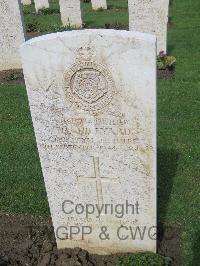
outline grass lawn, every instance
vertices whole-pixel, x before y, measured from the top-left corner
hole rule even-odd
[[[102,11],[93,11],[90,3],[85,3],[81,2],[82,15],[83,23],[85,28],[98,27],[105,27],[106,24],[119,25],[128,25],[128,18],[127,14],[128,4],[128,0],[108,0],[108,10]],[[50,0],[50,9],[45,12],[49,14],[44,15],[36,14],[35,9],[33,4],[29,6],[24,6],[25,18],[25,23],[27,31],[49,32],[63,30],[63,29],[59,12],[59,7],[58,0]],[[44,9],[43,13],[46,11]]]
[[[199,160],[200,142],[200,128],[199,124],[200,112],[200,36],[200,18],[199,14],[200,6],[200,0],[174,0],[170,8],[171,24],[168,31],[168,53],[177,57],[176,80],[158,80],[158,211],[159,221],[169,225],[176,225],[182,227],[183,249],[185,258],[183,266],[198,266],[200,262],[200,214],[199,210],[200,188],[199,180],[200,166]],[[5,212],[18,213],[25,213],[39,215],[49,215],[48,205],[32,126],[25,87],[18,85],[0,85],[0,163],[0,199],[0,210]],[[92,12],[90,4],[83,4],[83,21],[87,27],[104,27],[106,23],[113,24],[128,24],[127,0],[108,0],[109,11]],[[61,27],[61,23],[56,1],[51,1],[51,7],[55,13],[47,15],[26,14],[25,19],[26,25],[38,21],[42,31],[46,31]],[[26,8],[26,13],[34,12],[33,6]]]

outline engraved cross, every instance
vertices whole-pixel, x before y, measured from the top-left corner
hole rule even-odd
[[[98,203],[99,206],[103,204],[103,196],[102,187],[102,183],[105,182],[110,183],[108,182],[118,183],[119,185],[119,178],[103,177],[101,176],[100,172],[99,157],[92,157],[93,159],[94,168],[95,176],[93,177],[84,177],[80,176],[78,177],[78,181],[82,181],[95,182],[96,184],[96,188]]]

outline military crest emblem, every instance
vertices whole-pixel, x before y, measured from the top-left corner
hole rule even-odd
[[[64,75],[65,87],[65,93],[66,97],[75,107],[88,112],[95,115],[102,112],[111,102],[116,92],[114,82],[112,76],[110,72],[105,65],[95,62],[93,52],[91,48],[82,48],[78,50],[78,54],[76,62],[66,71]]]

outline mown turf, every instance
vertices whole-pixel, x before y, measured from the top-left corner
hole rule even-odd
[[[170,8],[170,25],[168,33],[168,53],[177,57],[176,74],[176,80],[159,80],[158,85],[158,210],[159,221],[166,224],[178,225],[182,228],[183,236],[184,265],[191,266],[198,266],[200,262],[200,229],[199,225],[200,187],[199,181],[200,165],[199,161],[200,141],[200,129],[199,125],[200,111],[200,47],[199,43],[200,35],[200,18],[199,14],[200,6],[200,0],[174,0]],[[49,213],[45,190],[42,177],[28,105],[25,88],[21,86],[0,86],[0,107],[1,119],[0,128],[1,172],[0,193],[1,199],[0,210],[6,212],[29,213],[39,215],[45,215]],[[128,6],[126,0],[107,1],[112,10],[98,12],[92,12],[89,4],[83,5],[83,20],[87,27],[103,26],[107,23],[112,24],[128,24],[128,14],[124,8]],[[34,18],[45,27],[56,24],[60,27],[60,16],[56,14],[36,16],[32,14],[25,17],[26,23]],[[50,8],[58,8],[55,3]],[[116,9],[123,7],[120,11]]]
[[[102,11],[93,11],[90,3],[85,3],[81,2],[81,6],[82,14],[83,24],[85,28],[103,27],[103,28],[107,25],[128,25],[128,17],[127,13],[128,5],[128,0],[108,0],[108,10]],[[40,12],[53,13],[44,15],[40,14],[36,14],[35,11],[34,5],[28,6],[24,6],[25,18],[25,23],[27,31],[32,32],[32,31],[36,32],[50,32],[63,30],[59,12],[59,6],[57,0],[50,0],[50,6],[49,10],[45,10]]]
[[[5,86],[0,86],[0,130],[0,160],[1,164],[0,169],[0,175],[1,179],[0,186],[0,210],[15,213],[44,214],[48,214],[48,207],[39,160],[30,114],[28,105],[28,101],[25,88],[21,86],[9,85]]]
[[[200,62],[198,59],[200,56],[200,48],[199,44],[200,32],[200,18],[199,16],[200,4],[199,0],[187,1],[189,0],[174,0],[170,9],[170,15],[172,24],[168,31],[168,52],[177,57],[176,74],[176,81],[165,81],[163,80],[158,82],[158,177],[158,212],[159,218],[162,222],[170,224],[178,224],[182,227],[183,233],[183,247],[185,259],[184,265],[197,266],[200,262],[200,231],[199,221],[200,215],[199,209],[200,203],[200,185],[199,180],[200,166],[199,162],[200,140],[200,127],[199,123],[200,117]]]

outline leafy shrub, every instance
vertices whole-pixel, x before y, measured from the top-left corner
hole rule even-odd
[[[105,11],[105,9],[101,7],[99,8],[95,11],[100,12]]]
[[[56,32],[69,31],[73,29],[70,25],[68,26],[63,26],[51,25],[53,26],[49,26],[47,30],[47,31],[52,32]]]
[[[165,51],[161,51],[157,57],[157,66],[159,70],[165,69],[169,68],[167,69],[173,69],[175,66],[176,58],[173,56],[168,56],[163,52]]]
[[[26,15],[30,14],[34,14],[35,13],[34,8],[35,10],[33,2],[31,5],[22,5],[23,9],[23,13]]]
[[[126,29],[127,27],[127,26],[117,22],[114,24],[112,24],[106,23],[105,26],[106,29],[118,29],[118,30],[122,29]]]
[[[39,15],[46,15],[55,14],[60,12],[59,9],[53,8],[41,8],[43,9],[39,9],[38,12]]]
[[[32,14],[32,12],[28,9],[24,8],[23,11],[24,15]]]
[[[27,23],[26,27],[26,31],[29,32],[40,32],[40,26],[39,22],[35,19],[31,22]]]
[[[144,253],[137,253],[129,255],[127,258],[123,259],[116,264],[116,266],[170,266],[171,264],[171,260],[170,258],[161,256],[161,255],[148,252]]]
[[[10,73],[6,78],[7,81],[10,81],[19,79],[19,75],[18,75],[14,73]]]
[[[58,32],[69,31],[74,29],[76,28],[73,28],[70,24],[66,26],[56,25],[49,25],[43,26],[35,19],[31,22],[26,24],[26,31],[29,32],[43,32],[47,33]]]

